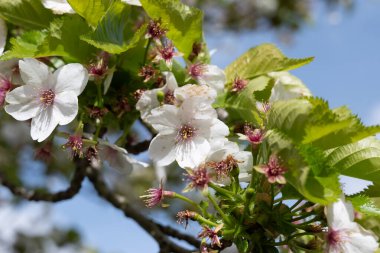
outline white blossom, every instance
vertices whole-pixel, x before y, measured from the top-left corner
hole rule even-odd
[[[224,144],[218,146],[220,147],[214,147],[214,150],[212,150],[206,159],[206,164],[209,162],[220,162],[224,160],[230,156],[231,157],[235,160],[237,164],[241,173],[246,173],[251,171],[253,166],[253,158],[252,153],[248,151],[241,151],[237,143],[229,141],[225,141]]]
[[[175,89],[174,93],[174,97],[176,98],[178,104],[179,104],[188,99],[193,98],[199,98],[199,101],[207,105],[210,105],[215,101],[217,94],[215,90],[207,86],[203,86],[192,84],[188,84],[183,86],[176,89]]]
[[[5,101],[9,104],[5,107],[5,111],[17,120],[22,121],[32,119],[31,124],[31,136],[33,140],[43,141],[51,134],[57,125],[66,125],[73,121],[78,112],[78,97],[86,86],[88,79],[88,74],[86,69],[80,64],[69,64],[61,67],[53,73],[49,71],[48,66],[34,59],[25,59],[19,61],[20,74],[22,79],[25,84],[7,93]]]
[[[354,210],[352,204],[344,200],[344,196],[336,202],[326,207],[325,211],[329,228],[328,229],[326,252],[333,253],[339,253],[343,252],[348,253],[374,253],[378,248],[377,237],[370,231],[363,229],[358,223],[354,222]]]
[[[194,168],[203,162],[211,149],[211,144],[225,139],[225,136],[229,134],[229,129],[222,121],[218,120],[216,112],[211,106],[206,107],[200,103],[200,98],[196,97],[185,100],[179,107],[172,105],[164,105],[153,110],[147,120],[159,134],[151,141],[149,149],[149,154],[159,165],[164,166],[169,164],[176,160],[181,167],[187,167]]]
[[[132,170],[136,170],[148,167],[148,164],[139,161],[131,157],[131,155],[125,149],[118,146],[114,144],[111,144],[105,141],[99,141],[98,147],[99,157],[101,161],[106,161],[112,168],[116,169],[121,172],[129,174]]]
[[[6,24],[3,19],[0,19],[0,56],[3,52],[6,44],[7,34],[7,28]]]
[[[300,79],[292,75],[288,72],[272,72],[267,75],[275,79],[275,84],[272,90],[272,93],[269,102],[274,102],[280,100],[286,100],[295,98],[303,96],[310,96],[312,95],[310,91],[303,83]]]
[[[224,71],[215,65],[210,65],[198,63],[189,67],[189,74],[201,85],[207,85],[216,90],[218,93],[223,91],[226,81],[226,77]]]
[[[164,95],[164,99],[165,101],[165,96],[168,97],[173,95],[174,91],[178,86],[177,82],[173,73],[169,72],[164,72],[163,74],[165,75],[166,79],[166,83],[163,87],[155,89],[145,91],[141,96],[137,103],[136,104],[136,109],[141,112],[141,117],[144,121],[150,114],[152,109],[156,108],[160,106],[160,103],[157,97],[158,93],[162,92],[161,93]]]
[[[138,0],[123,0],[121,1],[130,5],[142,6],[140,1]]]
[[[53,11],[53,13],[61,15],[61,14],[70,13],[75,13],[75,12],[67,1],[68,0],[43,0],[42,4],[43,2],[44,7]]]

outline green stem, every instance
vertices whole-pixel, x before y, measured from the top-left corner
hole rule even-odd
[[[215,184],[211,182],[210,181],[208,185],[217,192],[227,197],[233,197],[234,195],[234,193],[223,188],[218,186]]]
[[[298,215],[299,217],[292,219],[292,221],[296,221],[301,220],[310,216],[315,215],[315,213],[313,212],[310,212],[306,213],[302,213]]]
[[[229,222],[230,219],[226,216],[226,215],[221,209],[214,198],[212,197],[210,193],[208,193],[208,199],[210,200],[214,207],[216,211],[220,214],[224,221]]]
[[[152,41],[152,40],[153,39],[149,38],[147,45],[144,52],[143,65],[143,67],[146,63],[148,53],[150,45]]]
[[[174,193],[173,198],[176,198],[186,202],[193,206],[199,210],[202,211],[202,210],[199,205],[192,200],[180,194],[176,193]]]
[[[194,217],[194,220],[197,220],[198,222],[206,224],[213,227],[217,227],[218,225],[218,224],[211,221],[198,214],[197,213]]]

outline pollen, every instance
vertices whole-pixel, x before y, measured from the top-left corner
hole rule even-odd
[[[183,141],[187,141],[194,137],[196,133],[196,129],[194,127],[184,124],[186,125],[182,125],[179,130],[177,136],[177,141],[179,142]]]
[[[55,95],[54,91],[50,89],[48,90],[46,90],[41,93],[40,98],[41,103],[45,105],[45,106],[49,106],[53,104],[54,103]]]

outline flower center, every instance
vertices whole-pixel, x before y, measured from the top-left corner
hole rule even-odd
[[[189,69],[189,74],[194,78],[196,78],[202,76],[205,71],[205,67],[204,65],[200,63],[196,63],[196,64],[191,65]]]
[[[194,127],[184,124],[186,125],[182,125],[179,130],[177,136],[177,140],[178,142],[187,141],[194,137],[196,133],[196,129]]]
[[[55,98],[55,94],[53,90],[49,89],[50,90],[46,90],[42,92],[40,96],[40,100],[45,106],[49,106],[53,104]]]

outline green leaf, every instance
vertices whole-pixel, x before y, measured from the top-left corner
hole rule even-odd
[[[47,36],[47,32],[35,31],[29,31],[31,32],[27,32],[20,36],[16,38],[12,38],[10,39],[11,49],[5,52],[0,58],[2,60],[9,60],[15,58],[24,58],[33,57],[35,56],[38,49],[38,46],[42,44]]]
[[[26,29],[42,29],[48,27],[50,22],[52,21],[54,17],[53,13],[49,10],[43,7],[40,0],[0,0],[0,16],[4,19],[11,23]]]
[[[179,0],[140,0],[144,9],[150,18],[155,19],[160,19],[163,24],[168,30],[167,37],[172,40],[177,49],[187,57],[190,55],[194,43],[199,43],[203,41],[203,30],[202,26],[203,20],[203,15],[202,11],[196,8],[190,7],[184,4]]]
[[[228,82],[232,82],[236,76],[243,79],[251,79],[257,76],[277,71],[281,71],[294,69],[309,63],[314,59],[312,57],[308,58],[298,59],[287,58],[278,48],[271,44],[263,44],[261,45],[250,49],[227,67],[225,70]]]
[[[380,141],[374,137],[370,137],[354,143],[342,146],[326,152],[327,156],[327,161],[329,165],[339,169],[341,174],[353,177],[371,181],[376,183],[380,183]]]
[[[0,59],[5,60],[14,58],[37,57],[60,56],[65,57],[69,60],[78,62],[87,63],[90,58],[92,58],[96,51],[94,47],[79,39],[80,35],[89,31],[90,29],[86,23],[78,16],[71,15],[60,18],[58,18],[51,22],[49,30],[37,31],[31,31],[23,34],[15,39],[12,38],[10,42],[12,46],[10,50],[5,53]]]
[[[260,118],[260,114],[257,108],[254,92],[258,90],[262,90],[266,88],[270,79],[269,77],[261,76],[250,81],[245,89],[237,93],[229,93],[226,97],[223,107],[229,112],[229,120],[234,121],[245,121],[253,123],[259,126],[262,124],[262,119]],[[219,100],[218,105],[222,104]]]
[[[347,200],[351,201],[355,209],[356,210],[366,215],[373,216],[380,216],[380,208],[377,207],[374,200],[364,195],[359,195],[352,197],[348,197]]]
[[[258,90],[254,91],[254,95],[256,100],[262,102],[267,102],[271,96],[272,90],[275,84],[275,79],[270,79],[265,88],[261,90]]]
[[[131,7],[127,5],[120,2],[114,2],[111,6],[107,11],[105,15],[100,22],[94,31],[88,34],[81,36],[81,39],[94,46],[98,48],[113,54],[119,54],[126,51],[131,48],[135,46],[139,40],[144,34],[147,26],[143,26],[138,30],[136,32],[132,31],[132,23],[128,18],[130,14]]]
[[[271,129],[276,129],[280,131],[288,136],[297,142],[301,140],[305,133],[305,127],[308,122],[312,108],[311,104],[308,100],[304,99],[291,99],[293,100],[281,101],[275,102],[272,106],[269,112],[268,117],[268,127]]]
[[[98,23],[106,12],[109,6],[111,1],[109,0],[68,0],[68,2],[75,11],[78,14],[84,18],[89,24],[93,26],[97,26]]]

